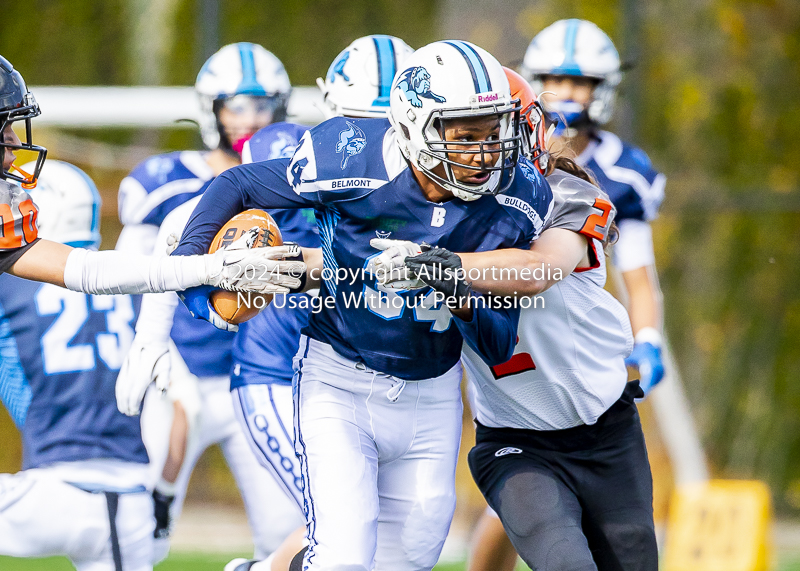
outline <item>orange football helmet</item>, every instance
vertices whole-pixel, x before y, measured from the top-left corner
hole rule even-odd
[[[520,99],[522,109],[520,119],[520,130],[522,137],[522,154],[531,161],[542,174],[546,173],[549,160],[549,154],[546,147],[546,128],[544,118],[544,113],[535,93],[530,85],[521,75],[507,67],[502,67],[509,82],[512,99]]]

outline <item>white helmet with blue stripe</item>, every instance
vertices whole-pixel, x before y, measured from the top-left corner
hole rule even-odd
[[[218,113],[223,105],[230,105],[234,112],[242,110],[269,116],[266,124],[285,120],[291,88],[290,80],[282,63],[276,56],[258,44],[241,42],[224,46],[207,60],[198,74],[195,87],[200,99],[201,114],[200,121],[201,135],[206,146],[212,150],[219,147],[233,148],[238,141],[228,141],[219,121]]]
[[[389,109],[389,94],[394,76],[404,61],[414,50],[403,41],[395,36],[381,35],[370,35],[355,40],[335,58],[328,71],[325,79],[317,78],[317,84],[322,92],[325,105],[323,112],[330,118],[336,116],[363,117],[385,117]]]
[[[96,185],[87,174],[77,167],[68,163],[52,159],[45,162],[38,179],[37,187],[27,191],[39,209],[37,220],[39,237],[71,246],[97,250],[100,244],[100,211],[102,202]],[[31,162],[21,168],[26,171],[35,167],[37,163]]]
[[[393,81],[389,118],[397,134],[397,140],[405,157],[421,172],[462,200],[475,200],[484,195],[493,195],[504,191],[512,182],[520,148],[520,138],[518,129],[520,106],[518,100],[512,100],[508,80],[500,63],[485,50],[465,41],[449,40],[435,42],[421,48],[408,57]],[[488,140],[445,141],[445,123],[449,120],[496,116],[500,119],[499,137]],[[457,180],[452,167],[490,174],[484,182],[471,184]],[[466,153],[481,156],[480,166],[466,166],[453,158]],[[440,163],[444,168],[444,177],[433,171]],[[492,165],[486,161],[494,156],[498,158]]]
[[[614,108],[616,89],[621,79],[619,55],[610,38],[595,24],[585,20],[569,19],[555,22],[534,37],[527,49],[520,73],[531,82],[535,92],[543,93],[541,77],[549,75],[560,76],[578,76],[596,79],[598,83],[593,92],[591,101],[585,111],[589,120],[596,124],[604,124],[611,118]],[[570,109],[564,109],[566,114],[570,114]]]

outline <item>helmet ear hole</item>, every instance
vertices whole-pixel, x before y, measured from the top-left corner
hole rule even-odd
[[[403,136],[406,140],[410,140],[411,137],[410,132],[408,128],[405,124],[401,123],[399,123],[402,133]]]

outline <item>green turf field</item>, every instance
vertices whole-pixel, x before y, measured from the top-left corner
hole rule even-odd
[[[224,565],[236,557],[248,556],[241,554],[202,554],[174,553],[154,569],[158,571],[222,571]],[[5,571],[74,571],[74,568],[66,558],[60,557],[41,559],[19,559],[0,556],[0,570]],[[435,571],[461,571],[465,568],[463,564],[438,565]],[[800,571],[800,566],[790,570],[792,571]]]
[[[232,554],[228,555],[216,554],[200,554],[176,553],[171,555],[162,563],[155,568],[156,571],[222,571],[225,564],[234,558],[244,556],[240,554]],[[5,571],[75,571],[73,567],[66,558],[58,557],[43,559],[19,559],[4,557],[0,557],[0,570]],[[800,558],[794,556],[782,559],[779,558],[775,571],[800,571]],[[464,563],[438,565],[434,571],[463,571],[465,567]],[[523,565],[517,569],[527,569]]]

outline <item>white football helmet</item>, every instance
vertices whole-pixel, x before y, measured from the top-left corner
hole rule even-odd
[[[577,19],[559,20],[543,30],[533,38],[527,49],[520,71],[521,75],[532,82],[532,86],[537,93],[542,93],[542,76],[553,75],[582,76],[595,79],[599,82],[593,91],[592,99],[586,109],[571,109],[568,102],[564,102],[563,109],[557,110],[564,112],[569,124],[580,119],[579,115],[584,112],[589,121],[596,124],[605,124],[613,114],[617,86],[621,79],[619,54],[608,36],[592,22]]]
[[[100,230],[100,212],[102,201],[96,186],[86,173],[77,167],[65,162],[51,159],[44,163],[35,188],[27,191],[39,209],[38,218],[39,237],[71,246],[97,250],[101,241]],[[33,162],[21,167],[26,170],[35,168],[37,163]]]
[[[389,118],[397,134],[397,140],[405,157],[420,171],[462,200],[476,200],[481,196],[501,193],[511,185],[520,148],[520,138],[518,129],[520,106],[518,100],[512,100],[508,80],[499,62],[485,50],[467,42],[458,40],[435,42],[417,50],[403,64],[404,71],[397,74],[392,85]],[[474,141],[445,141],[444,124],[447,120],[497,116],[501,119],[499,139]],[[471,184],[459,181],[454,176],[452,166],[472,169],[479,173],[489,173],[488,179],[483,183]],[[481,166],[467,167],[450,157],[464,154],[481,155]],[[490,153],[499,155],[494,164],[488,164],[485,157]],[[444,166],[445,178],[432,171],[440,164]]]
[[[259,45],[246,42],[225,45],[207,60],[198,74],[195,85],[200,101],[201,114],[200,127],[204,144],[212,150],[219,147],[234,148],[238,141],[228,141],[219,122],[218,114],[222,105],[229,106],[234,113],[264,115],[268,114],[267,123],[285,120],[291,86],[289,78],[281,61],[273,54]]]
[[[336,116],[363,117],[385,117],[389,109],[389,96],[394,76],[404,61],[414,50],[403,41],[396,37],[385,35],[372,35],[356,39],[335,58],[328,71],[325,79],[317,78],[317,84],[322,92],[325,105],[323,112],[330,118]]]

